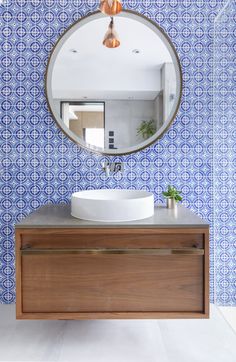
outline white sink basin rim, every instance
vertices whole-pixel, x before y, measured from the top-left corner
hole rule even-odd
[[[150,217],[154,214],[154,197],[152,193],[146,191],[140,190],[100,189],[102,190],[92,190],[77,192],[72,194],[71,203],[71,215],[77,218],[93,221],[104,222],[121,222],[144,219]]]

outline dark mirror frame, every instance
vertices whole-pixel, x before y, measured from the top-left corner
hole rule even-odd
[[[176,117],[180,105],[182,94],[182,71],[179,58],[174,46],[169,38],[159,25],[146,17],[134,11],[124,9],[118,16],[123,16],[132,18],[137,20],[137,16],[139,21],[148,26],[161,37],[171,54],[176,72],[176,81],[177,87],[176,102],[168,119],[153,136],[137,145],[131,147],[120,149],[107,149],[101,150],[94,146],[87,144],[65,126],[58,112],[54,109],[51,84],[52,71],[57,55],[61,48],[61,47],[74,31],[78,30],[80,26],[94,20],[104,16],[99,10],[81,18],[70,26],[60,37],[55,44],[48,59],[45,76],[45,91],[47,103],[52,116],[60,128],[64,133],[67,136],[74,142],[80,146],[92,152],[103,155],[123,155],[137,152],[149,146],[161,138],[164,133],[168,130]]]

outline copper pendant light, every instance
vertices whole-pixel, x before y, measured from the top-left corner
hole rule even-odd
[[[101,0],[99,8],[101,12],[107,15],[111,15],[109,16],[115,15],[121,12],[122,10],[122,5],[120,0]]]
[[[106,33],[103,41],[103,45],[104,45],[109,48],[115,48],[119,46],[120,44],[120,40],[119,42],[118,36],[115,30],[114,29],[114,23],[113,18],[112,16],[108,29]]]

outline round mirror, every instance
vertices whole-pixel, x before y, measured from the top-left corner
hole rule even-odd
[[[131,153],[146,147],[160,137],[168,128],[176,115],[180,102],[182,86],[182,81],[180,63],[175,50],[169,39],[157,25],[139,14],[126,10],[116,16],[110,23],[110,18],[99,12],[94,13],[81,19],[70,27],[61,37],[53,49],[48,63],[46,75],[46,94],[49,107],[57,123],[68,137],[80,145],[92,151],[111,155]],[[112,31],[115,47],[111,48],[110,35]]]

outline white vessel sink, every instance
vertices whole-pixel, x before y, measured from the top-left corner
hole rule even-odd
[[[77,218],[94,221],[107,222],[122,222],[142,219],[150,217],[154,214],[154,197],[152,193],[145,191],[135,190],[103,189],[101,190],[93,190],[77,192],[72,194],[71,203],[71,215]]]

